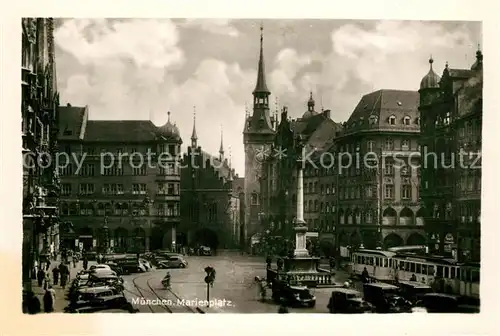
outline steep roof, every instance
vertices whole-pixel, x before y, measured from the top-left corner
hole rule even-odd
[[[58,139],[63,140],[78,140],[80,136],[82,128],[85,122],[88,117],[87,107],[74,107],[70,105],[65,106],[58,106],[58,127],[59,125]]]
[[[345,125],[344,130],[344,134],[367,130],[380,129],[386,131],[394,130],[399,132],[403,131],[414,132],[419,131],[419,126],[417,120],[419,116],[418,108],[419,100],[419,93],[415,91],[383,89],[364,95],[355,108]],[[408,126],[404,124],[405,117],[409,117],[410,121]],[[395,125],[390,124],[391,117],[395,117]]]
[[[225,179],[231,178],[231,180],[234,176],[234,171],[229,165],[227,161],[227,160],[222,161],[218,158],[203,150],[202,149],[201,154],[204,162],[209,159],[212,164],[213,162],[213,167],[215,171],[219,174],[219,177],[221,177]]]
[[[88,120],[84,140],[88,141],[107,142],[116,142],[120,141],[129,142],[144,142],[156,140],[156,135],[157,127],[149,120]]]
[[[460,115],[464,115],[475,112],[481,111],[482,105],[483,78],[483,70],[478,70],[480,71],[475,71],[471,77],[463,83],[463,85],[459,88],[457,92],[458,108],[458,112]]]

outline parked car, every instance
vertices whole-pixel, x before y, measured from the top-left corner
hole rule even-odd
[[[328,308],[331,313],[340,313],[344,314],[355,313],[371,313],[374,309],[373,305],[366,301],[362,298],[362,294],[358,291],[353,289],[345,288],[334,288],[331,297],[328,304]]]
[[[200,246],[198,250],[199,255],[204,256],[208,256],[212,255],[212,251],[210,247],[206,246]]]
[[[94,265],[91,265],[89,269],[89,270],[100,269],[106,269],[111,270],[111,269],[110,265],[106,264],[98,264]]]
[[[468,304],[468,302],[464,302],[464,299],[458,296],[454,295],[439,293],[428,293],[423,295],[421,301],[417,303],[417,306],[425,308],[428,313],[479,313],[480,311],[479,306],[473,305]]]
[[[290,306],[314,307],[316,302],[316,298],[315,297],[306,286],[293,286],[281,281],[274,281],[272,287],[272,297],[275,302]]]
[[[400,295],[407,300],[414,304],[422,299],[423,296],[428,293],[432,293],[433,291],[431,287],[425,284],[413,281],[399,281],[397,284],[400,290]]]
[[[367,283],[363,285],[364,296],[365,300],[375,306],[375,311],[379,313],[396,313],[411,312],[412,303],[403,298],[399,294],[399,287],[385,283],[375,283]]]
[[[139,262],[143,265],[147,272],[148,271],[152,269],[152,265],[151,264],[148,260],[142,258],[138,260],[140,261]]]

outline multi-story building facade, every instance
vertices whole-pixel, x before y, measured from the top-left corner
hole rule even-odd
[[[224,151],[222,139],[218,157],[214,157],[203,150],[198,144],[198,138],[195,125],[194,124],[191,139],[191,143],[183,157],[183,163],[181,171],[181,213],[182,217],[181,224],[181,230],[187,233],[187,245],[194,246],[204,245],[214,248],[239,248],[240,244],[242,220],[241,213],[243,193],[241,180],[231,167],[228,159],[224,157]]]
[[[430,60],[430,69],[427,75],[422,79],[420,87],[420,103],[419,108],[422,119],[422,154],[426,161],[422,168],[421,195],[425,208],[425,226],[429,240],[429,249],[436,253],[455,256],[460,259],[478,261],[480,256],[481,137],[482,117],[482,70],[483,54],[478,50],[476,60],[471,69],[452,69],[446,66],[440,78],[432,68],[433,59]]]
[[[308,226],[311,235],[319,236],[320,239],[331,238],[331,232],[322,221],[320,201],[323,197],[320,193],[319,181],[324,179],[322,165],[328,162],[329,157],[320,160],[322,154],[328,150],[333,144],[335,137],[339,135],[342,128],[340,124],[334,122],[330,117],[330,110],[315,112],[315,103],[311,92],[307,105],[307,109],[300,118],[289,120],[287,108],[283,109],[272,148],[274,153],[267,158],[263,167],[263,174],[261,179],[262,197],[263,203],[261,209],[267,227],[263,230],[270,230],[283,237],[292,238],[293,234],[293,222],[296,215],[297,169],[297,158],[302,155],[306,158],[304,173],[304,219]],[[304,153],[296,153],[297,141],[301,141],[304,146]]]
[[[337,190],[337,210],[338,222],[336,230],[339,247],[358,247],[362,245],[366,248],[387,247],[406,245],[422,245],[426,242],[418,193],[420,154],[420,121],[418,107],[418,93],[413,91],[389,90],[379,90],[363,96],[344,126],[343,134],[336,139],[338,177]]]
[[[88,120],[89,107],[75,107],[69,105],[59,108],[59,152],[69,159],[60,159],[61,189],[60,213],[62,221],[72,223],[72,229],[65,232],[63,238],[66,248],[78,248],[86,250],[101,250],[110,248],[116,252],[140,252],[162,248],[174,249],[186,241],[182,232],[176,232],[180,222],[180,147],[182,142],[177,126],[170,121],[170,113],[165,125],[158,127],[148,120],[111,121],[107,120]]]
[[[262,174],[262,163],[270,153],[275,134],[274,123],[274,118],[270,115],[269,102],[269,97],[271,93],[267,86],[265,74],[265,68],[263,52],[263,35],[261,26],[260,51],[256,86],[253,92],[253,113],[246,116],[243,134],[243,138],[245,154],[244,198],[245,213],[244,224],[245,229],[243,235],[245,243],[248,244],[252,237],[260,231],[262,227],[262,217],[260,209],[261,198],[260,181]]]
[[[57,145],[57,109],[59,98],[56,82],[56,65],[54,45],[54,22],[52,18],[23,18],[22,23],[22,36],[21,91],[22,97],[21,108],[22,122],[21,126],[22,138],[23,170],[23,253],[22,257],[23,289],[31,289],[31,275],[33,271],[34,261],[39,259],[42,254],[58,251],[58,217],[57,206],[59,191],[59,183],[57,171],[53,160]]]

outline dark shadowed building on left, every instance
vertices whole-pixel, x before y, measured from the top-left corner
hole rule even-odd
[[[23,164],[23,253],[22,257],[23,289],[30,289],[35,260],[40,260],[48,253],[58,249],[58,224],[57,201],[59,190],[58,176],[54,164],[50,159],[55,152],[57,144],[57,109],[59,98],[56,83],[56,65],[54,51],[54,23],[52,18],[23,18],[22,23],[22,55],[21,72],[22,100],[21,107],[22,121],[21,125]]]
[[[178,128],[170,119],[170,111],[168,115],[168,121],[162,126],[158,127],[148,120],[88,120],[89,111],[88,107],[75,107],[69,105],[59,108],[59,151],[69,157],[68,166],[64,164],[64,159],[60,158],[61,192],[60,213],[62,221],[72,223],[72,229],[65,231],[61,238],[61,244],[72,249],[137,253],[161,248],[176,249],[178,237],[177,227],[180,221],[180,170],[177,164],[182,142]]]

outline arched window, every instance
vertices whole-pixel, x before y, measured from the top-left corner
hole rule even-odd
[[[258,195],[256,192],[253,192],[251,195],[251,204],[253,205],[257,205],[259,204]]]
[[[409,126],[411,122],[411,118],[409,116],[405,116],[403,119],[403,124],[407,126]]]
[[[396,117],[393,115],[391,115],[388,119],[390,125],[395,125],[396,123]]]

